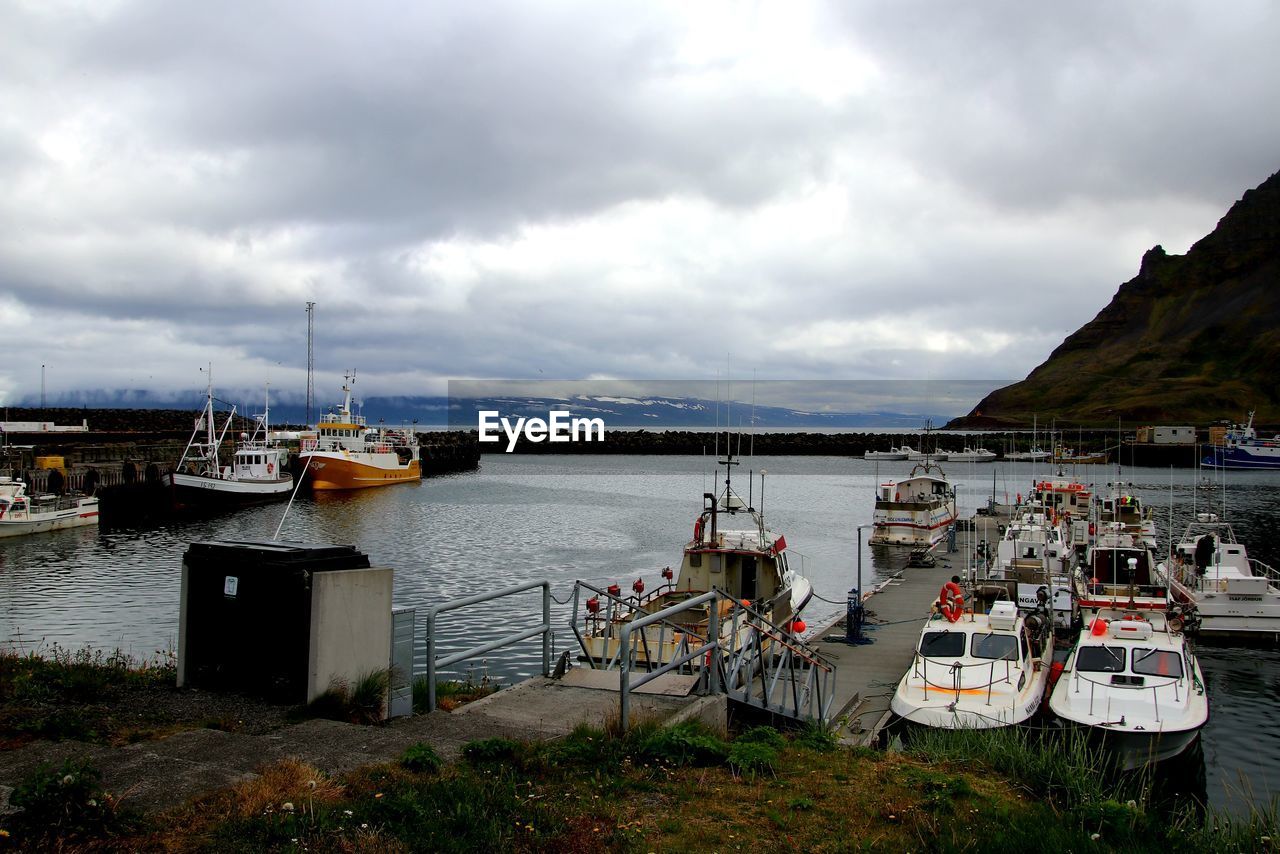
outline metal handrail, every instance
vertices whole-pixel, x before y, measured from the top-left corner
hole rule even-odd
[[[436,709],[436,668],[445,667],[530,638],[539,634],[543,635],[542,646],[542,676],[550,675],[550,652],[552,633],[550,617],[550,581],[542,580],[511,586],[495,592],[478,594],[468,597],[432,606],[426,609],[426,653],[428,692],[428,712]],[[435,655],[435,627],[437,614],[536,589],[542,588],[542,621],[541,625],[512,634],[442,658],[437,662]]]
[[[720,650],[718,608],[709,608],[710,620],[707,638],[701,646],[647,673],[633,684],[630,679],[631,661],[632,633],[654,623],[669,621],[674,615],[718,599],[721,594],[715,591],[710,591],[654,613],[629,621],[621,632],[619,686],[620,694],[620,728],[624,733],[629,726],[630,691],[704,654],[709,654],[710,690],[718,691],[719,654]]]

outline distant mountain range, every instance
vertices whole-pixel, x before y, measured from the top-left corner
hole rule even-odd
[[[575,417],[602,418],[607,428],[676,429],[755,426],[762,429],[811,430],[847,428],[921,428],[928,419],[941,424],[950,414],[917,414],[889,411],[843,412],[818,412],[782,407],[733,403],[729,408],[722,402],[693,398],[650,396],[634,398],[585,394],[558,398],[513,396],[454,398],[435,396],[372,396],[365,399],[359,410],[373,423],[404,424],[415,422],[424,427],[476,428],[480,410],[496,411],[508,419],[540,417],[545,419],[552,410],[565,410]],[[204,404],[204,392],[157,396],[143,391],[97,392],[58,395],[50,403],[49,412],[79,424],[82,410],[200,410]],[[272,424],[301,424],[306,422],[305,405],[285,399],[271,404]],[[12,420],[37,420],[39,409],[25,401],[23,406],[10,407]],[[256,402],[237,402],[238,413],[250,415],[261,411],[261,399]],[[91,421],[90,429],[101,429]]]
[[[948,425],[981,428],[1030,423],[1036,414],[1043,425],[1051,418],[1076,424],[1115,425],[1117,418],[1129,422],[1202,424],[1222,419],[1242,420],[1248,410],[1256,410],[1259,423],[1280,424],[1280,172],[1237,200],[1211,233],[1194,244],[1184,256],[1170,256],[1159,244],[1145,253],[1138,275],[1121,286],[1113,299],[1096,317],[1071,335],[1021,382],[991,392],[967,416]]]

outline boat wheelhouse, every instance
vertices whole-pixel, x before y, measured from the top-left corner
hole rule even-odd
[[[1070,576],[1071,552],[1065,541],[1062,527],[1053,524],[1042,512],[1024,511],[1011,521],[996,545],[995,560],[987,569],[984,584],[1003,584],[1010,598],[1017,602],[1020,611],[1027,613],[1043,605],[1052,609],[1054,628],[1066,629],[1074,625],[1077,612]]]

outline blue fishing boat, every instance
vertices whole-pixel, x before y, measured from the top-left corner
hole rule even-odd
[[[1234,425],[1226,432],[1222,445],[1213,445],[1210,452],[1202,461],[1202,465],[1218,468],[1235,469],[1280,469],[1280,435],[1273,436],[1269,439],[1260,438],[1253,426],[1254,412],[1250,410],[1246,425]]]

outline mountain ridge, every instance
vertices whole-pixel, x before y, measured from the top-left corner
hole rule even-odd
[[[1203,423],[1226,419],[1239,420],[1247,411],[1257,410],[1259,421],[1280,422],[1280,384],[1275,380],[1280,362],[1280,175],[1278,171],[1257,187],[1246,191],[1210,232],[1181,255],[1170,255],[1159,244],[1144,253],[1137,276],[1122,284],[1112,299],[1095,317],[1068,337],[1022,381],[990,393],[966,416],[948,425],[974,427],[1030,423],[1035,415],[1083,424],[1102,424],[1118,420]]]

